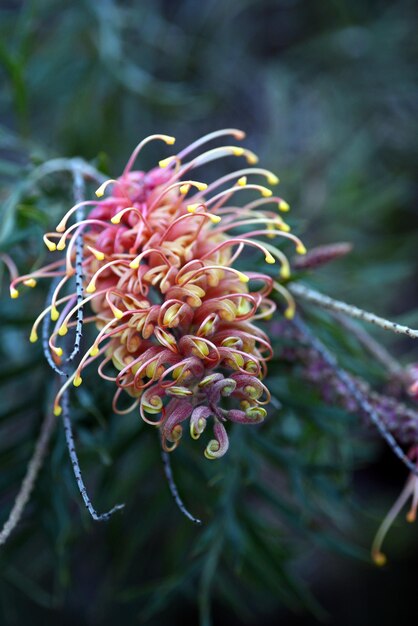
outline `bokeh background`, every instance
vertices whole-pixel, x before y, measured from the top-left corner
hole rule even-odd
[[[40,0],[21,2],[0,1],[0,156],[1,196],[0,248],[14,257],[22,271],[40,262],[42,232],[71,200],[68,179],[60,177],[13,201],[32,166],[52,157],[80,155],[107,174],[117,175],[138,140],[154,131],[175,135],[180,146],[213,129],[233,126],[247,131],[246,145],[257,152],[263,165],[280,174],[282,195],[293,207],[288,221],[309,247],[337,241],[353,242],[353,253],[309,277],[310,284],[329,294],[417,327],[418,226],[416,165],[418,156],[418,109],[416,3],[412,0],[338,0],[304,2],[300,0],[142,0],[137,2]],[[163,477],[157,439],[133,417],[115,419],[108,410],[112,389],[91,386],[81,390],[74,411],[83,468],[99,509],[120,500],[128,503],[125,512],[103,527],[93,526],[83,510],[66,455],[62,431],[58,430],[23,523],[0,554],[0,621],[6,625],[67,623],[112,625],[119,621],[129,624],[235,624],[315,624],[319,619],[342,625],[402,622],[415,603],[418,530],[399,520],[388,541],[390,565],[381,572],[370,563],[368,549],[379,521],[404,484],[405,471],[355,417],[322,404],[316,392],[277,362],[271,368],[271,384],[285,408],[254,437],[249,432],[233,432],[229,457],[210,467],[191,444],[175,455],[174,471],[186,503],[207,522],[202,530],[191,526],[176,510]],[[5,519],[25,470],[39,426],[51,398],[51,378],[36,347],[27,344],[27,332],[45,294],[40,291],[11,304],[4,287],[1,302],[0,385],[0,515]],[[383,374],[351,339],[333,327],[325,315],[315,315],[310,321],[350,370],[378,386],[383,384]],[[417,360],[417,348],[410,341],[374,333],[404,364]],[[141,167],[148,167],[167,154],[158,146],[146,150]]]

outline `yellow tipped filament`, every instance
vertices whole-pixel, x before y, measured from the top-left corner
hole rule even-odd
[[[240,186],[245,186],[247,183],[247,177],[245,176],[243,176],[238,179],[237,184]]]
[[[58,404],[54,406],[53,412],[56,417],[60,416],[62,412],[62,407]]]
[[[295,314],[295,308],[291,306],[289,306],[285,309],[284,313],[285,317],[290,320],[293,319],[293,318]]]
[[[269,173],[267,177],[268,183],[271,185],[275,185],[279,184],[280,180],[274,173]]]
[[[57,321],[59,317],[59,312],[57,308],[53,305],[51,307],[50,316],[52,321]]]
[[[193,213],[200,207],[204,208],[202,203],[195,203],[193,204],[187,205],[187,211],[191,213]]]
[[[261,186],[260,185],[260,190],[263,197],[268,197],[272,196],[272,192],[269,188]]]
[[[31,343],[35,343],[38,339],[38,336],[35,330],[32,330],[30,335],[29,340]]]
[[[170,156],[166,158],[159,161],[159,166],[164,169],[165,168],[171,164],[172,162],[176,160],[176,157],[172,156]]]
[[[377,552],[372,555],[373,560],[376,565],[380,567],[384,566],[387,562],[387,559],[385,555],[381,552]]]
[[[68,331],[68,327],[67,326],[63,324],[58,330],[58,335],[63,336],[65,336],[66,335]]]
[[[23,284],[29,287],[33,288],[37,285],[37,281],[35,279],[31,278],[28,279],[23,281]]]
[[[112,303],[108,297],[107,300],[107,301],[111,309],[113,314],[116,319],[120,319],[122,318],[124,314],[122,310]]]
[[[76,387],[79,387],[82,383],[82,378],[77,374],[76,374],[73,381],[73,385]]]
[[[191,184],[196,187],[199,191],[204,191],[207,189],[208,185],[205,183],[204,183],[197,181],[193,181]]]
[[[273,264],[275,263],[275,259],[269,252],[265,257],[265,261],[269,264]]]
[[[113,179],[110,179],[101,184],[100,186],[96,191],[95,193],[97,197],[101,197],[104,195],[105,191],[109,184],[116,183],[117,183],[117,181]]]
[[[96,259],[100,261],[104,260],[105,256],[106,255],[102,252],[96,249],[91,246],[87,246],[88,250],[94,255]]]
[[[19,297],[19,293],[17,289],[11,286],[10,289],[10,297],[13,299],[15,299]]]
[[[280,230],[284,232],[290,232],[291,229],[289,225],[283,221],[282,220],[279,222],[277,222],[277,226],[279,229]]]
[[[282,200],[280,200],[278,204],[278,207],[280,211],[286,212],[290,210],[290,206],[289,205],[286,201]]]
[[[191,185],[189,184],[185,184],[180,186],[180,193],[183,195],[187,195],[191,187]]]
[[[54,252],[57,248],[56,244],[48,239],[47,235],[43,235],[43,240],[46,246],[50,252]]]
[[[291,273],[288,264],[283,264],[280,271],[280,276],[281,278],[286,280],[290,278]]]
[[[181,195],[185,195],[189,192],[191,187],[195,187],[198,191],[205,191],[208,187],[207,183],[203,183],[198,181],[193,181],[191,180],[180,184],[179,188]],[[175,183],[172,187],[173,188],[179,184]]]
[[[275,281],[273,283],[273,289],[279,293],[283,296],[286,302],[287,306],[284,312],[284,316],[288,319],[293,319],[296,309],[296,304],[294,299],[291,293],[284,287]]]
[[[211,222],[215,224],[220,222],[222,218],[220,216],[212,214],[208,212],[207,215]]]
[[[172,136],[162,135],[159,137],[168,145],[172,145],[175,143],[176,139],[176,138]]]
[[[258,157],[256,154],[249,150],[245,150],[245,156],[247,160],[247,161],[250,165],[254,165],[258,163]]]
[[[296,251],[298,254],[305,255],[307,252],[307,250],[303,243],[299,242],[296,247]]]
[[[56,249],[60,251],[64,250],[66,246],[65,240],[66,238],[64,235],[59,241],[57,245],[56,244]]]

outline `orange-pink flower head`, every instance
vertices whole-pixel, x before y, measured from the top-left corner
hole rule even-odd
[[[159,166],[147,172],[132,170],[139,152],[147,141],[159,139],[172,146],[174,138],[163,135],[153,135],[139,144],[120,178],[106,181],[97,191],[98,200],[81,202],[72,207],[57,226],[56,231],[45,235],[44,240],[50,252],[67,250],[63,258],[32,274],[13,280],[10,293],[16,298],[18,282],[34,287],[37,278],[55,276],[60,278],[49,305],[37,319],[31,332],[31,340],[36,341],[38,324],[48,314],[55,324],[48,343],[51,356],[58,365],[63,355],[60,338],[76,325],[78,312],[88,303],[94,314],[84,322],[93,321],[98,331],[95,339],[56,396],[54,408],[56,415],[61,412],[60,399],[70,384],[80,386],[84,368],[93,362],[98,363],[99,375],[116,384],[113,408],[118,413],[118,398],[123,391],[130,395],[144,421],[159,427],[164,449],[172,451],[178,444],[187,420],[192,439],[198,439],[210,422],[214,435],[204,451],[208,459],[220,458],[228,448],[226,421],[254,424],[264,420],[269,393],[262,381],[272,354],[269,338],[255,323],[273,314],[276,305],[268,296],[274,288],[286,299],[286,315],[293,316],[294,304],[289,292],[270,276],[262,273],[238,270],[235,265],[242,255],[242,267],[255,265],[251,258],[261,253],[268,264],[280,263],[279,277],[289,278],[289,265],[286,257],[272,242],[278,237],[292,240],[300,254],[305,252],[303,244],[277,214],[277,208],[287,211],[288,205],[267,187],[247,179],[261,177],[271,186],[279,181],[272,172],[255,166],[258,158],[249,150],[233,145],[217,147],[195,154],[201,146],[222,136],[242,140],[245,134],[233,128],[212,133],[195,142],[177,154],[160,161]],[[209,162],[226,156],[245,157],[249,166],[225,175],[208,185],[191,177],[197,169]],[[238,205],[241,193],[250,189],[261,196],[242,206]],[[74,277],[82,275],[82,296],[68,289]],[[81,240],[82,254],[78,273],[76,249]],[[86,206],[90,209],[86,219],[79,219],[79,211]],[[108,362],[114,365],[113,375],[104,372]]]

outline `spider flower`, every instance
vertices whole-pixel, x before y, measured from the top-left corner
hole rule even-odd
[[[411,506],[406,515],[406,520],[410,523],[415,522],[417,516],[418,500],[418,476],[411,472],[401,493],[383,520],[377,532],[372,547],[371,554],[376,565],[383,566],[388,562],[386,556],[382,551],[382,545],[385,538],[392,525],[410,498],[412,498]],[[418,460],[418,446],[413,446],[409,453],[408,457],[416,463]]]
[[[290,232],[276,210],[288,210],[288,204],[266,187],[280,182],[272,172],[255,166],[257,158],[250,150],[234,145],[203,149],[204,145],[225,135],[241,141],[245,133],[232,128],[206,135],[178,153],[160,161],[158,166],[146,172],[133,169],[137,156],[147,142],[158,139],[172,146],[174,138],[160,134],[149,137],[137,146],[120,178],[106,181],[96,192],[97,199],[79,202],[69,210],[53,232],[45,234],[44,241],[50,252],[65,251],[62,256],[42,269],[11,281],[11,296],[17,298],[19,283],[33,288],[40,277],[53,277],[56,282],[50,301],[33,326],[30,340],[37,341],[39,324],[48,315],[55,324],[48,339],[49,355],[57,367],[66,359],[64,336],[81,321],[80,313],[88,303],[93,315],[84,319],[84,324],[93,323],[97,330],[96,337],[55,397],[54,412],[60,414],[63,395],[71,384],[80,386],[85,367],[96,361],[100,376],[115,383],[114,410],[123,414],[137,407],[143,420],[160,428],[163,448],[168,451],[177,447],[187,421],[192,439],[199,439],[209,422],[214,436],[206,446],[205,454],[208,459],[220,458],[228,450],[227,421],[255,425],[265,419],[269,393],[263,382],[272,350],[268,336],[257,326],[257,321],[270,318],[276,307],[269,294],[276,289],[286,301],[285,316],[293,316],[294,303],[290,293],[271,275],[245,270],[245,263],[251,267],[260,253],[268,264],[278,263],[277,278],[288,279],[289,265],[285,254],[272,242],[278,238],[291,240],[300,254],[306,253],[302,242]],[[230,156],[246,158],[246,167],[229,173],[208,184],[194,178],[194,171],[212,161]],[[133,399],[129,409],[119,409],[119,397],[124,391]],[[240,197],[247,198],[250,190],[257,198],[239,206]]]

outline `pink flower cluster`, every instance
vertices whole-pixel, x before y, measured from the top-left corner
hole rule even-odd
[[[138,407],[142,420],[160,428],[164,450],[173,450],[178,444],[187,421],[192,439],[199,439],[209,422],[212,426],[214,438],[206,445],[205,456],[210,459],[221,457],[228,449],[227,421],[254,424],[264,420],[269,393],[262,381],[272,354],[269,338],[257,325],[257,321],[270,317],[277,305],[268,297],[274,288],[285,298],[287,316],[293,315],[294,303],[286,288],[267,274],[245,270],[245,264],[253,267],[260,252],[268,264],[280,263],[277,278],[289,278],[289,266],[286,256],[271,242],[278,237],[292,240],[302,255],[306,249],[277,213],[277,208],[288,211],[288,205],[264,185],[248,181],[249,177],[263,177],[270,186],[279,181],[272,172],[254,166],[258,158],[249,150],[233,145],[212,148],[191,157],[203,144],[228,134],[240,141],[245,135],[234,128],[209,134],[147,172],[132,170],[139,152],[150,139],[159,139],[171,146],[175,139],[161,134],[149,137],[138,145],[119,179],[106,181],[97,191],[98,200],[83,201],[70,209],[53,232],[45,235],[44,241],[51,252],[66,250],[64,257],[33,273],[12,281],[11,296],[16,297],[19,282],[33,287],[41,277],[60,277],[50,302],[34,324],[30,340],[37,340],[39,323],[49,314],[55,324],[49,339],[50,354],[58,365],[63,355],[62,338],[76,323],[77,312],[88,303],[93,314],[83,322],[95,324],[98,333],[75,370],[57,394],[54,409],[57,415],[61,412],[60,399],[70,384],[80,386],[84,368],[94,361],[98,362],[98,374],[116,384],[113,409],[124,413]],[[227,174],[208,184],[189,178],[192,172],[211,161],[230,156],[247,158],[248,167]],[[72,285],[76,274],[76,245],[82,238],[83,299],[78,298]],[[129,409],[118,409],[118,399],[124,391],[134,400]],[[259,196],[238,207],[237,202],[242,193],[255,192]],[[67,225],[83,206],[91,210],[86,218]]]

